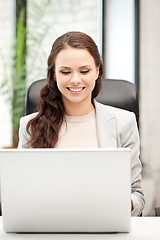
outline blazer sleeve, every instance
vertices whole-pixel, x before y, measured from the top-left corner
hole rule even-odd
[[[19,132],[19,139],[18,148],[26,148],[26,144],[29,140],[29,137],[26,130],[26,117],[21,117],[20,121]]]
[[[132,212],[132,216],[139,216],[142,212],[144,205],[144,195],[141,186],[141,175],[142,165],[139,157],[140,155],[140,143],[139,134],[137,126],[136,119],[134,113],[128,112],[128,116],[127,117],[122,125],[122,128],[120,133],[121,147],[126,148],[128,148],[127,147],[131,149],[131,197],[133,201],[133,204],[134,208]]]

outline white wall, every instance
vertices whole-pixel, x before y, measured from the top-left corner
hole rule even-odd
[[[145,178],[149,178],[153,181],[151,189],[148,194],[151,198],[153,190],[155,191],[155,198],[152,207],[159,206],[160,208],[160,0],[141,0],[140,11],[140,52],[140,119],[141,141],[141,155],[144,166],[143,169],[143,175]]]
[[[105,37],[106,41],[105,54],[105,66],[106,78],[121,79],[127,80],[133,82],[134,82],[134,43],[134,0],[106,0],[106,10],[105,8],[106,15],[106,20],[105,24],[106,28],[105,30],[106,32]]]

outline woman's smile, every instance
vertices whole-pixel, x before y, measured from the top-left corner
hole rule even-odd
[[[81,93],[85,88],[86,87],[67,87],[67,88],[71,94],[72,94],[76,95]]]

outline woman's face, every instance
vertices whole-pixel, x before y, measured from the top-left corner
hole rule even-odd
[[[60,51],[55,60],[55,76],[57,83],[58,88],[62,95],[62,97],[64,104],[79,103],[85,102],[87,104],[91,104],[91,100],[92,92],[95,86],[95,82],[98,77],[99,73],[99,69],[100,68],[96,67],[94,59],[90,53],[85,49],[80,49],[68,47],[67,48]]]

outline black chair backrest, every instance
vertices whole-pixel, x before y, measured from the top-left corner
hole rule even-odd
[[[98,101],[106,105],[108,105],[127,110],[135,113],[137,121],[137,125],[138,124],[139,116],[139,106],[138,95],[138,91],[136,87],[133,83],[123,80],[118,80],[108,79],[102,81],[102,88],[99,94],[96,99]],[[26,95],[26,115],[34,112],[37,106],[38,100],[38,96],[43,86],[47,83],[45,78],[32,83],[28,89]]]

